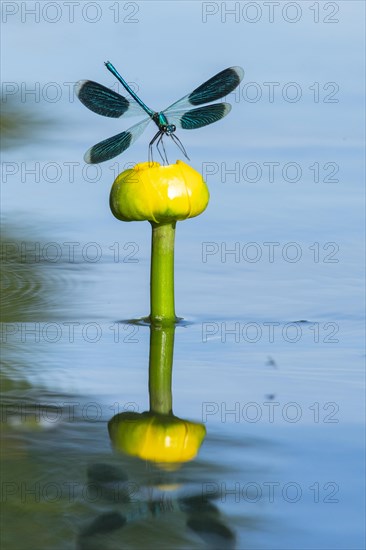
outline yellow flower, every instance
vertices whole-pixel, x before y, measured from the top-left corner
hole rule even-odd
[[[209,192],[207,186],[202,177],[197,171],[179,159],[176,164],[163,166],[156,162],[152,163],[139,163],[132,169],[126,170],[117,177],[112,187],[110,197],[110,207],[115,217],[123,221],[141,221],[146,220],[157,223],[166,223],[185,219],[197,216],[203,212],[207,206],[209,199]]]
[[[116,449],[130,455],[158,463],[179,463],[192,460],[197,454],[206,433],[205,427],[201,424],[187,421],[171,415],[162,415],[149,412],[140,413],[126,412],[117,415],[111,419],[108,426],[110,437]]]

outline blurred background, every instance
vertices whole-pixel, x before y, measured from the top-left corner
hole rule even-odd
[[[2,536],[6,549],[137,548],[360,549],[364,547],[364,373],[363,296],[364,260],[364,3],[356,1],[316,2],[5,2],[1,2],[2,212],[2,430],[4,438],[2,500],[7,510],[3,517]],[[240,64],[246,73],[240,87],[225,99],[233,105],[230,115],[216,124],[193,132],[178,132],[194,167],[204,175],[212,197],[204,215],[177,225],[176,254],[176,313],[185,320],[176,330],[173,380],[174,414],[204,424],[208,433],[196,460],[170,472],[117,454],[111,448],[106,424],[115,413],[147,410],[149,328],[130,322],[149,313],[150,228],[147,223],[121,223],[109,211],[109,191],[119,172],[147,158],[148,144],[155,132],[152,124],[125,154],[97,166],[84,165],[83,154],[90,146],[129,127],[137,121],[109,119],[90,112],[73,95],[75,81],[91,79],[124,93],[103,64],[109,59],[146,104],[157,111],[163,109],[224,68]],[[178,149],[167,142],[170,162],[182,157]]]

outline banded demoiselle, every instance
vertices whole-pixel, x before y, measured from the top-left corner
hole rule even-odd
[[[155,143],[160,156],[164,162],[169,163],[163,141],[164,136],[170,137],[188,160],[189,158],[183,145],[175,133],[177,128],[186,129],[196,129],[213,123],[225,117],[231,111],[231,105],[227,103],[215,103],[201,107],[197,106],[213,102],[224,97],[235,89],[239,85],[245,73],[241,67],[232,67],[225,69],[202,84],[193,91],[171,105],[163,111],[156,112],[149,108],[136,94],[109,61],[104,64],[108,70],[116,77],[133,99],[127,99],[114,91],[96,82],[88,80],[78,81],[75,86],[76,94],[81,102],[92,111],[101,115],[114,118],[125,116],[141,115],[143,111],[149,116],[123,132],[102,141],[91,147],[84,155],[85,162],[92,164],[109,160],[122,153],[141,135],[151,120],[157,125],[158,130],[150,142],[149,147],[149,161],[152,161],[152,148]]]

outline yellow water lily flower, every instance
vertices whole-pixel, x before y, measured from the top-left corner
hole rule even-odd
[[[185,219],[197,216],[206,209],[209,199],[209,191],[200,173],[179,159],[175,164],[163,166],[156,162],[152,163],[147,162],[136,164],[133,169],[126,170],[117,177],[112,186],[110,197],[110,207],[115,217],[123,221],[141,221],[145,220],[157,223],[166,223]]]
[[[197,454],[206,433],[205,427],[201,424],[181,419],[172,415],[163,415],[150,412],[139,413],[128,412],[117,415],[111,419],[108,426],[110,437],[115,448],[127,454],[158,463],[180,463],[192,460]]]

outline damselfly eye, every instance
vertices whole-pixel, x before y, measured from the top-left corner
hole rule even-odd
[[[175,125],[171,125],[171,131],[174,132],[176,131],[176,126]]]

